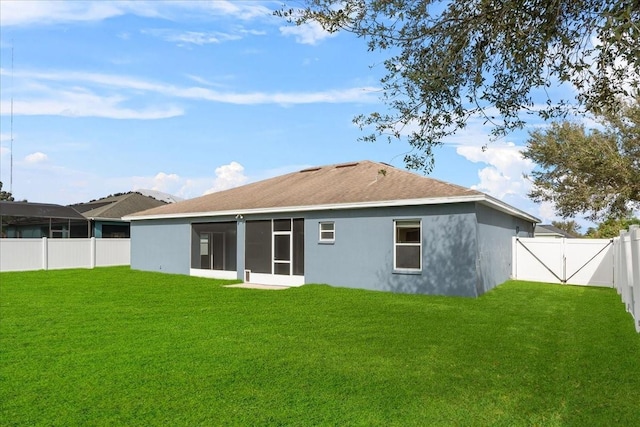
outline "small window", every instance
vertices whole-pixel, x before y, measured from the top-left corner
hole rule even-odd
[[[394,269],[408,271],[421,271],[422,250],[421,249],[421,224],[419,220],[413,220],[409,221],[395,221],[394,242]]]
[[[319,242],[335,242],[335,226],[334,222],[320,222],[319,227]]]

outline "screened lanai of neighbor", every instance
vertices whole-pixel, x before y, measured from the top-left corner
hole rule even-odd
[[[75,238],[88,237],[91,232],[91,224],[88,219],[71,207],[52,204],[6,201],[0,201],[0,230],[2,230],[2,237],[13,238],[39,238],[43,237],[54,238]]]

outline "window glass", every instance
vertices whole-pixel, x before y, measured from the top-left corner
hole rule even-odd
[[[401,270],[409,270],[420,271],[422,267],[421,264],[421,225],[420,221],[412,220],[410,221],[395,221],[394,262],[394,268]]]
[[[335,226],[334,222],[322,222],[320,223],[320,227],[319,240],[322,241],[334,241],[335,239]]]
[[[396,249],[396,268],[401,269],[420,269],[420,246],[398,246]]]
[[[420,243],[420,221],[396,221],[396,243]]]

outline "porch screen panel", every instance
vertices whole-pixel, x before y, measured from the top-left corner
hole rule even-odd
[[[274,235],[274,260],[279,261],[289,261],[291,260],[289,235]]]
[[[218,223],[209,223],[193,224],[192,241],[192,268],[234,271],[237,269],[237,226],[236,222],[220,222]]]
[[[293,267],[292,275],[304,275],[304,219],[299,218],[297,219],[293,219],[293,262],[292,269]]]
[[[212,238],[211,241],[213,259],[212,261],[214,270],[225,270],[225,263],[226,253],[224,233],[215,232],[211,233]]]
[[[272,224],[271,220],[261,220],[259,221],[247,221],[245,228],[245,268],[253,272],[271,274],[272,272]]]
[[[224,239],[225,243],[224,247],[225,253],[225,270],[230,271],[237,271],[237,224],[232,222],[233,226],[224,233]]]

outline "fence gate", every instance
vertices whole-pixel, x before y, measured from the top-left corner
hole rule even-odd
[[[614,278],[613,239],[520,238],[514,237],[513,242],[513,251],[512,276],[517,279],[555,283],[612,287]]]

